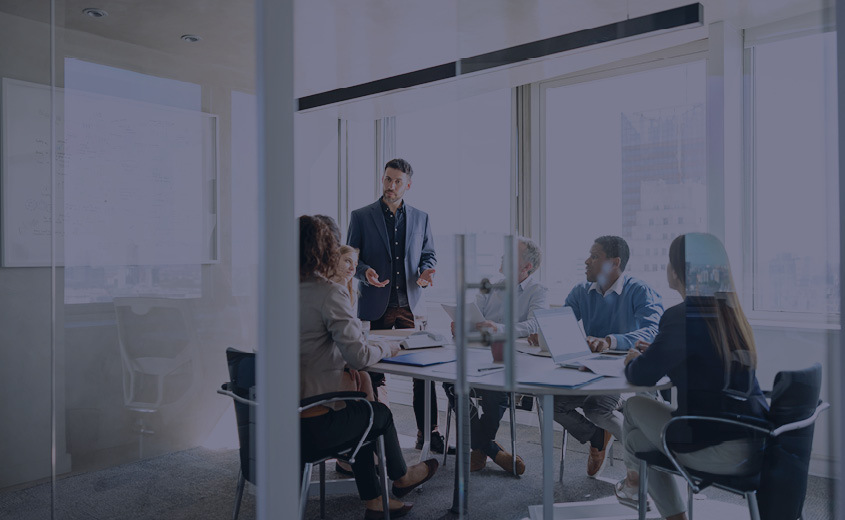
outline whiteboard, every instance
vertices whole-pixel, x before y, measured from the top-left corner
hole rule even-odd
[[[60,89],[3,77],[0,146],[2,266],[51,266],[51,251],[55,250],[55,264],[69,266],[141,265],[169,265],[211,263],[218,261],[217,116],[209,114],[97,94]],[[51,137],[51,113],[55,115],[55,134]],[[55,109],[51,112],[51,92],[55,92]],[[51,172],[51,152],[56,157]]]

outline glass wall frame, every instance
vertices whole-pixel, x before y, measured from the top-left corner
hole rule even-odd
[[[840,234],[836,195],[838,190],[836,146],[835,93],[835,31],[827,11],[786,21],[771,27],[746,30],[743,61],[743,139],[744,143],[743,174],[744,197],[743,228],[744,243],[751,244],[743,258],[745,294],[744,305],[749,311],[749,318],[763,322],[788,323],[795,327],[836,330],[840,323],[839,296],[840,291],[838,249]],[[774,125],[771,116],[787,110],[797,111],[788,118],[802,129],[789,137],[791,125]],[[812,247],[803,247],[801,251],[771,253],[778,242],[799,240],[808,246],[812,236]],[[804,293],[803,299],[790,302],[780,301],[779,292]],[[800,217],[805,233],[783,221],[788,215]],[[778,199],[778,207],[760,198],[761,187]],[[780,170],[800,157],[801,166],[811,168],[800,174],[802,168],[791,168],[789,173]],[[780,110],[775,107],[775,81],[781,82]],[[781,139],[790,139],[790,144],[775,144],[777,128],[783,128]],[[762,72],[758,47],[767,52]],[[771,51],[782,57],[774,69]],[[787,66],[803,67],[789,74],[782,68]],[[777,195],[778,186],[790,186],[783,194]],[[827,294],[824,298],[810,296],[820,291]],[[821,121],[813,118],[825,113],[828,119]],[[787,192],[790,203],[784,204],[783,198]],[[759,113],[769,118],[760,122]],[[818,149],[808,149],[812,142]],[[761,250],[764,244],[770,252]],[[782,175],[780,180],[770,177]]]

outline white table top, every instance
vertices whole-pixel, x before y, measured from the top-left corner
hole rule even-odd
[[[622,377],[604,377],[596,381],[577,388],[516,384],[514,391],[520,393],[549,395],[598,395],[642,392],[670,388],[672,385],[668,378],[661,379],[656,386],[644,387],[631,385]],[[455,382],[456,362],[421,367],[380,362],[368,368],[373,371],[443,382]],[[516,380],[530,378],[530,375],[548,371],[555,368],[551,358],[534,356],[517,352],[515,356],[516,368]],[[504,388],[505,370],[500,370],[489,374],[480,376],[468,376],[467,381],[470,387],[493,390],[500,390]],[[467,348],[467,366],[487,365],[493,362],[489,347],[474,347]],[[373,334],[403,337],[414,331],[409,329],[385,331],[372,331]],[[443,349],[455,351],[454,345],[446,345]],[[562,371],[574,369],[560,368]]]

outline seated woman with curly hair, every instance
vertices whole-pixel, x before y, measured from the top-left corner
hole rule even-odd
[[[346,367],[358,370],[398,353],[398,344],[366,343],[360,320],[354,316],[347,287],[331,281],[338,264],[338,239],[326,220],[303,215],[299,218],[300,234],[300,399],[348,389],[344,382]],[[302,450],[308,452],[328,450],[354,445],[368,426],[370,413],[366,402],[348,402],[308,409],[300,415]],[[439,466],[434,458],[411,466],[405,464],[390,410],[381,403],[371,402],[375,417],[368,438],[374,439],[380,435],[384,436],[386,468],[388,476],[393,482],[392,493],[399,499],[433,476]],[[352,466],[360,498],[365,501],[365,518],[375,519],[384,517],[380,488],[372,455],[374,448],[372,444],[359,452]],[[403,516],[412,506],[395,499],[389,499],[391,517]]]

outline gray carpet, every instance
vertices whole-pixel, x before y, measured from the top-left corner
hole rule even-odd
[[[238,468],[237,450],[209,450],[202,447],[188,450],[138,462],[60,479],[57,483],[56,518],[64,520],[149,519],[185,520],[192,519],[229,519],[231,515]],[[50,484],[43,484],[10,493],[0,493],[0,518],[18,520],[42,520],[50,518]],[[254,496],[245,495],[241,519],[255,518]]]
[[[195,448],[152,459],[61,479],[57,484],[56,518],[73,520],[220,519],[230,519],[238,468],[237,451]],[[478,519],[520,519],[528,516],[528,506],[542,502],[541,455],[538,429],[517,425],[518,451],[527,463],[527,472],[518,480],[489,462],[486,469],[471,475],[469,486],[470,517]],[[623,476],[624,468],[620,460],[621,449],[615,449],[615,466],[606,466],[599,480],[586,478],[585,474],[586,448],[569,438],[564,485],[555,484],[555,502],[588,501],[612,495],[612,482]],[[408,518],[427,519],[458,518],[447,510],[451,507],[455,458],[450,456],[446,466],[419,491],[405,498],[415,504]],[[43,484],[12,492],[0,492],[0,518],[14,520],[42,520],[50,517],[50,484]],[[811,477],[805,512],[806,520],[825,520],[833,517],[828,510],[833,505],[831,480]],[[363,517],[363,507],[357,495],[329,496],[326,506],[326,519],[359,519]],[[721,520],[746,517],[744,500],[724,492],[709,489],[705,491],[707,499],[736,505],[728,516],[709,514],[706,507],[696,508],[696,519],[717,518]],[[392,405],[399,434],[415,435],[412,411],[408,406]],[[241,518],[245,520],[255,518],[255,497],[247,490],[242,507]],[[310,499],[306,515],[310,519],[319,519],[319,505],[317,499]],[[503,423],[498,440],[505,446],[509,445],[509,427]],[[419,451],[406,449],[406,460],[416,462]],[[555,434],[555,462],[559,456],[560,436]],[[293,509],[278,518],[296,518]],[[333,471],[329,471],[328,478],[337,478]]]

